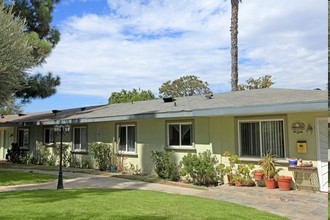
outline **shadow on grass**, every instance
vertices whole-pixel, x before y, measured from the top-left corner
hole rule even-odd
[[[47,203],[55,203],[60,201],[71,200],[74,202],[74,200],[83,198],[87,195],[102,196],[105,192],[108,193],[117,193],[121,191],[127,191],[130,189],[122,189],[124,190],[118,189],[99,189],[95,190],[91,189],[80,189],[74,190],[76,189],[64,190],[57,190],[39,189],[37,192],[33,191],[21,191],[5,192],[1,193],[0,201],[4,201],[9,198],[19,197],[21,202],[29,202],[37,204],[40,203],[42,204]]]

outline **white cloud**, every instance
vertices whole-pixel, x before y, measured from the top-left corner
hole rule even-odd
[[[108,0],[109,11],[108,15],[88,14],[79,17],[74,15],[66,19],[60,27],[62,35],[61,40],[43,67],[42,71],[51,71],[61,76],[62,84],[57,92],[65,94],[93,95],[108,98],[111,92],[134,88],[149,89],[158,95],[158,89],[166,80],[173,80],[183,75],[192,74],[199,76],[201,80],[207,81],[215,91],[230,91],[230,1],[206,0],[201,1],[189,0],[180,1],[172,0],[133,1],[127,0]],[[240,83],[251,77],[259,77],[265,74],[272,74],[276,79],[276,87],[313,89],[317,87],[325,88],[327,76],[327,3],[322,1],[315,4],[315,0],[275,1],[253,0],[240,3],[239,20],[239,69]]]

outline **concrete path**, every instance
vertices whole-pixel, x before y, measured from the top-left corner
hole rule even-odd
[[[151,190],[184,195],[189,195],[231,202],[251,207],[297,220],[321,220],[328,219],[328,193],[304,191],[281,191],[277,189],[269,190],[263,187],[237,187],[225,185],[216,187],[212,187],[206,190],[200,190],[182,187],[151,183],[124,179],[108,176],[92,175],[86,174],[65,172],[64,176],[72,179],[64,179],[64,189],[89,188],[103,188],[130,189]],[[57,183],[55,180],[54,182],[39,184],[31,184],[25,185],[0,187],[0,192],[10,191],[25,190],[50,189],[56,189]],[[49,173],[57,175],[57,172],[36,170],[32,172]]]

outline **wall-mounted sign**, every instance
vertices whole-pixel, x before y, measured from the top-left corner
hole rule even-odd
[[[303,132],[305,129],[305,124],[299,121],[294,121],[296,122],[292,123],[291,128],[293,132],[299,134],[299,133],[303,133]]]

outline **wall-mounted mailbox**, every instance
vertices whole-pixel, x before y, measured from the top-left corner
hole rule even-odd
[[[306,153],[307,151],[307,142],[305,141],[297,141],[296,146],[298,154],[299,153]]]

